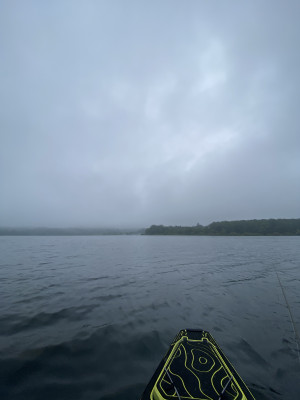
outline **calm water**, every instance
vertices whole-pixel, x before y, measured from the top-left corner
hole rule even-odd
[[[300,332],[300,237],[188,237],[102,236],[96,237],[0,237],[0,399],[70,399],[137,400],[172,339],[181,328],[202,328],[211,332],[248,385],[257,399],[300,399],[300,364],[293,326],[276,273],[280,277],[298,332]]]

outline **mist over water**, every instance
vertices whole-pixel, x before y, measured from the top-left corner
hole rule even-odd
[[[298,333],[300,329],[300,298],[299,285],[300,237],[196,237],[94,236],[90,237],[0,237],[0,382],[0,397],[4,399],[76,399],[131,400],[138,399],[176,333],[182,328],[198,328],[210,331],[257,399],[278,399],[293,400],[299,397],[300,391],[299,377],[300,367],[298,351],[288,309],[276,273],[280,278]]]

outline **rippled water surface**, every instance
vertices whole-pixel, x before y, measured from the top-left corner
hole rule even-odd
[[[300,357],[291,318],[277,275],[280,280],[290,308],[297,334],[300,330],[300,237],[195,237],[100,236],[96,237],[0,237],[0,399],[70,399],[137,400],[176,333],[183,328],[201,328],[210,331],[245,381],[257,399],[300,399]]]

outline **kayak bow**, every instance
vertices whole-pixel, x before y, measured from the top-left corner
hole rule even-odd
[[[180,331],[173,341],[169,349],[159,365],[141,397],[141,400],[182,400],[187,399],[194,400],[254,400],[253,396],[245,384],[226,357],[210,333],[202,330],[185,329]]]

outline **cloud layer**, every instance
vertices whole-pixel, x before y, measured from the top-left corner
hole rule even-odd
[[[300,55],[298,49],[300,30],[297,19],[300,9],[298,1],[280,2],[266,1],[242,2],[156,1],[148,2],[115,0],[98,2],[65,1],[46,3],[35,1],[19,2],[5,1],[0,4],[0,182],[0,225],[97,226],[146,226],[153,223],[174,224],[206,224],[214,220],[280,217],[300,217],[300,127],[298,107],[300,87]]]

